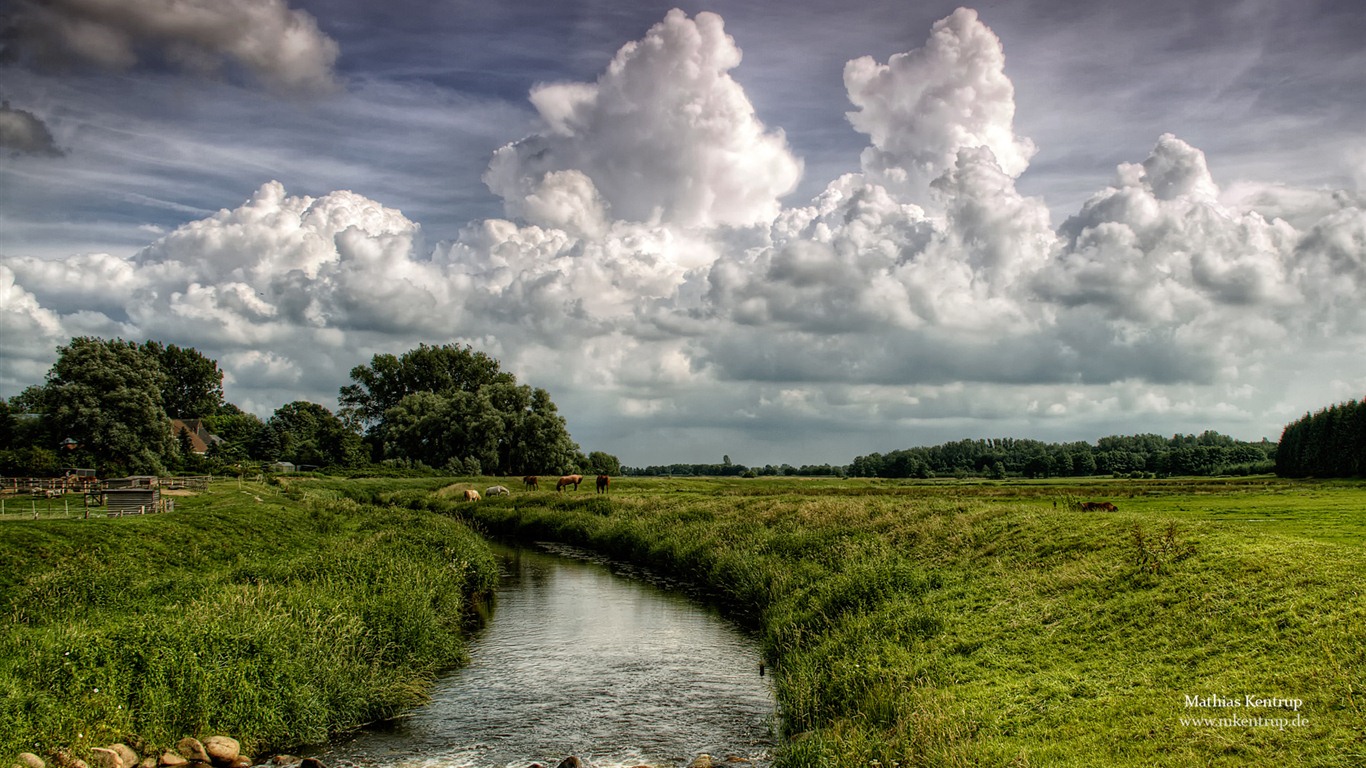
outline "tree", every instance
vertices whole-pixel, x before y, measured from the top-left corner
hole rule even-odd
[[[1050,476],[1053,471],[1053,463],[1049,457],[1041,451],[1030,456],[1027,460],[1023,470],[1026,477],[1033,478],[1041,478]]]
[[[1366,401],[1347,401],[1305,416],[1285,427],[1276,453],[1275,470],[1279,475],[1291,477],[1343,477],[1366,476]]]
[[[355,367],[349,374],[355,383],[341,387],[338,399],[341,417],[354,427],[368,430],[381,421],[386,411],[398,405],[403,398],[418,392],[429,392],[446,395],[459,391],[472,393],[494,383],[512,383],[515,377],[501,371],[497,360],[468,346],[462,347],[453,345],[431,346],[423,344],[399,357],[389,354],[374,355],[370,364]]]
[[[351,424],[366,424],[368,438],[380,458],[419,461],[432,467],[467,468],[475,461],[486,474],[509,475],[572,471],[587,463],[568,433],[566,424],[545,390],[517,384],[514,375],[500,371],[498,360],[466,347],[424,345],[401,356],[376,355],[369,366],[357,366],[351,374],[356,383],[343,387],[339,398]]]
[[[269,454],[270,459],[322,466],[354,466],[361,463],[363,451],[360,436],[345,426],[341,420],[325,407],[306,401],[295,401],[279,407],[267,422],[258,446]]]
[[[14,415],[8,402],[0,401],[0,450],[7,450],[14,446],[19,432],[18,421]]]
[[[600,451],[593,451],[588,456],[588,470],[594,474],[621,475],[621,466],[620,461],[616,456]]]
[[[239,462],[252,458],[263,459],[269,457],[253,453],[253,446],[261,444],[266,424],[256,415],[242,411],[239,407],[231,403],[223,403],[213,415],[204,417],[204,426],[222,441],[210,446],[209,456],[218,460],[228,462]]]
[[[162,406],[168,415],[175,418],[201,418],[215,413],[223,402],[222,373],[215,361],[203,355],[194,348],[183,348],[149,340],[142,347],[156,358],[166,377],[162,390]]]
[[[107,472],[161,472],[166,459],[177,453],[169,422],[160,399],[167,380],[156,357],[135,343],[118,340],[109,341],[80,336],[58,350],[58,358],[47,377],[42,396],[42,409],[52,434],[74,440],[79,447],[73,458],[86,458]]]

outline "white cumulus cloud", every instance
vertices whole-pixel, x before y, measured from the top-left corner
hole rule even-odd
[[[853,127],[869,137],[861,171],[834,178],[815,199],[782,207],[802,168],[779,131],[763,125],[731,72],[742,58],[717,15],[672,12],[641,39],[622,47],[596,82],[540,85],[531,96],[544,130],[496,151],[483,178],[504,201],[508,217],[472,221],[456,240],[427,250],[418,224],[396,209],[348,190],[307,197],[266,182],[240,206],[179,226],[128,259],[93,253],[57,262],[17,256],[0,268],[6,325],[39,340],[8,356],[34,368],[43,351],[77,329],[114,329],[123,335],[192,344],[221,360],[243,402],[278,405],[301,394],[332,398],[351,368],[378,352],[400,352],[419,343],[473,343],[531,383],[550,388],[570,421],[620,439],[620,450],[659,451],[656,429],[717,439],[744,433],[776,450],[817,429],[853,437],[990,422],[1005,434],[1067,422],[1105,431],[1143,429],[1143,418],[1175,420],[1211,413],[1232,423],[1257,423],[1284,389],[1289,350],[1347,360],[1366,336],[1366,210],[1360,194],[1242,182],[1222,191],[1200,149],[1168,133],[1055,230],[1044,201],[1016,189],[1036,148],[1013,132],[1014,97],[999,39],[972,11],[962,9],[936,24],[924,46],[879,63],[858,58],[845,69]],[[1338,378],[1366,377],[1359,367]]]
[[[863,170],[874,180],[923,202],[927,185],[953,167],[961,150],[986,147],[1005,174],[1017,178],[1037,150],[1030,139],[1015,136],[1013,125],[1015,111],[1014,86],[1005,73],[1005,57],[1001,42],[972,9],[961,8],[935,24],[924,47],[894,55],[884,65],[867,56],[848,62],[844,72],[845,85],[856,110],[846,114],[854,127],[870,137],[871,145],[862,154]]]
[[[539,85],[530,96],[547,129],[504,147],[496,153],[484,180],[505,201],[510,215],[538,224],[560,226],[609,214],[619,220],[692,226],[745,225],[770,221],[779,211],[779,198],[791,191],[799,180],[802,165],[791,153],[782,132],[766,130],[742,89],[727,73],[741,62],[741,53],[717,14],[703,12],[691,19],[675,8],[640,40],[623,46],[596,83],[558,83]]]

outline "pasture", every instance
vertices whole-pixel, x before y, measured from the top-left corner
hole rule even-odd
[[[775,674],[786,740],[777,762],[784,767],[923,766],[1205,766],[1366,764],[1366,484],[1298,481],[1255,478],[981,482],[811,479],[616,479],[609,496],[535,491],[474,503],[459,502],[432,486],[368,491],[383,500],[456,514],[492,534],[569,541],[688,579],[758,633]],[[1116,511],[1081,511],[1084,501],[1111,502]]]
[[[133,518],[7,521],[0,529],[0,592],[5,608],[0,645],[0,751],[74,752],[126,737],[161,746],[187,733],[230,732],[256,749],[285,748],[397,713],[422,697],[434,674],[462,659],[460,631],[469,595],[490,588],[494,569],[486,548],[456,518],[489,535],[572,542],[684,579],[758,635],[780,700],[784,743],[775,761],[784,768],[895,766],[1354,766],[1366,764],[1366,484],[1270,478],[1046,481],[612,478],[610,494],[512,483],[505,478],[299,479],[241,489],[228,482],[179,500],[173,513]],[[463,491],[510,485],[513,492],[466,502]],[[1081,502],[1110,502],[1116,510],[1082,511]]]

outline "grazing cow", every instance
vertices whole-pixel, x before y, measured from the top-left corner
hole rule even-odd
[[[581,475],[573,474],[575,475],[566,475],[559,478],[556,488],[558,492],[562,490],[571,484],[576,492],[583,479]]]
[[[534,490],[538,489],[538,476],[525,476],[523,480],[524,487]]]
[[[606,493],[609,491],[610,481],[610,476],[603,474],[596,477],[596,489],[598,493]]]
[[[1112,503],[1108,502],[1085,502],[1081,503],[1080,507],[1082,511],[1117,511],[1117,507]]]
[[[510,496],[510,490],[502,485],[497,485],[486,489],[485,496],[491,497],[494,496]]]
[[[478,501],[482,498],[477,490],[469,489],[464,491],[464,501]]]

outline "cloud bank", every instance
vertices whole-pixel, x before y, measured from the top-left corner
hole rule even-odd
[[[671,12],[640,40],[622,47],[595,83],[545,83],[530,93],[542,127],[495,152],[484,178],[508,217],[472,222],[456,241],[420,251],[420,225],[378,202],[344,190],[310,198],[267,182],[239,207],[181,226],[126,260],[94,253],[57,262],[15,257],[0,269],[6,323],[27,341],[7,354],[14,378],[37,381],[53,348],[78,332],[193,344],[225,364],[230,399],[266,410],[305,393],[329,403],[353,365],[424,342],[469,342],[500,358],[523,379],[550,388],[582,442],[586,433],[635,463],[692,458],[665,451],[737,439],[771,451],[756,460],[848,460],[854,454],[792,445],[797,436],[825,432],[842,446],[880,438],[895,447],[953,437],[958,424],[998,423],[999,434],[1046,430],[1051,420],[1068,419],[1078,439],[1169,424],[1241,426],[1266,436],[1305,407],[1282,401],[1304,355],[1350,361],[1366,335],[1366,202],[1358,191],[1294,190],[1269,184],[1221,190],[1199,149],[1167,133],[1055,229],[1044,202],[1016,190],[1037,148],[1012,127],[1015,105],[1001,41],[972,11],[961,9],[935,25],[924,45],[880,63],[866,56],[845,66],[851,126],[869,137],[860,172],[834,179],[812,201],[787,201],[803,167],[778,130],[763,125],[731,72],[742,54],[715,14]],[[1366,381],[1359,358],[1333,385],[1349,394]]]

